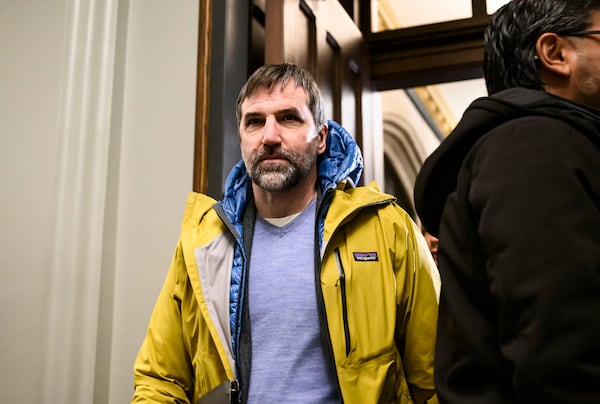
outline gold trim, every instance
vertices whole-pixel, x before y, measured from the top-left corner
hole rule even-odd
[[[438,128],[443,135],[447,136],[457,124],[457,121],[447,104],[444,98],[441,94],[436,86],[426,86],[422,87],[418,87],[414,88],[415,92],[429,113]]]

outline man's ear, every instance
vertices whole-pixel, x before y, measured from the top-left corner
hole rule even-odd
[[[537,55],[542,66],[555,74],[563,76],[569,76],[571,73],[572,64],[576,57],[576,54],[572,43],[566,38],[562,37],[555,33],[547,32],[539,37],[536,43],[536,47]]]
[[[326,141],[328,133],[328,125],[324,124],[319,131],[317,137],[318,135],[319,140],[318,153],[321,154],[326,151]]]

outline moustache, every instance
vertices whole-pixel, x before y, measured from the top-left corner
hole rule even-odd
[[[263,148],[258,151],[258,152],[256,156],[256,161],[259,162],[270,159],[280,159],[289,161],[290,159],[290,155],[284,151],[273,152],[272,150],[268,150],[267,148]]]

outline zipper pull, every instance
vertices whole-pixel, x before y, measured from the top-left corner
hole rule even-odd
[[[232,380],[230,386],[230,403],[233,404],[240,404],[241,402],[240,398],[239,397],[239,382],[236,380]]]

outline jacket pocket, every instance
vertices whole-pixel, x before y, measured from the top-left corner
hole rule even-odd
[[[342,309],[342,316],[344,331],[346,351],[345,352],[347,358],[349,356],[351,348],[351,344],[350,333],[348,322],[348,312],[346,290],[345,272],[341,258],[339,248],[336,248],[334,251],[335,260],[337,265],[339,278],[338,279],[338,284],[340,288],[341,299]]]

